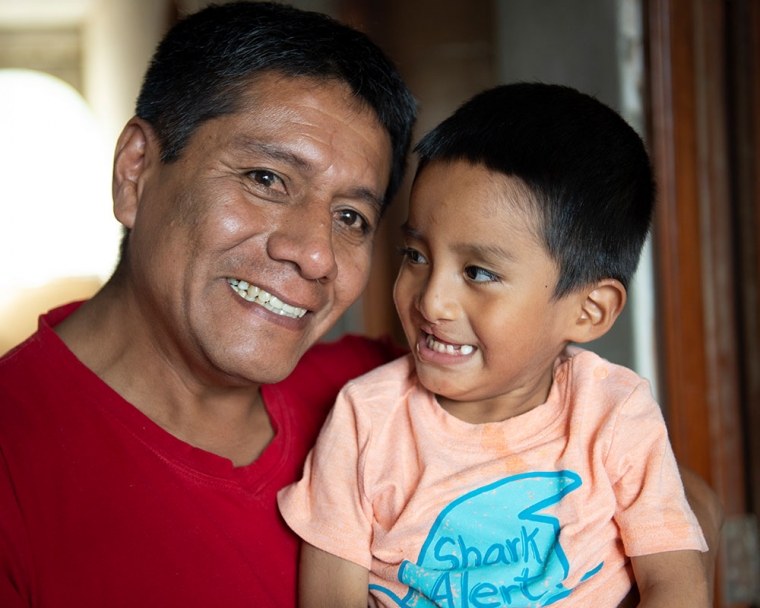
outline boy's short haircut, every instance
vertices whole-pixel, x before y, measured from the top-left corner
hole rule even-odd
[[[519,83],[499,86],[478,94],[422,139],[415,149],[419,156],[418,175],[430,162],[463,160],[521,180],[529,189],[539,217],[539,235],[560,270],[554,297],[558,298],[606,278],[618,279],[627,289],[638,264],[641,251],[649,230],[654,208],[655,188],[650,162],[642,139],[616,112],[594,98],[566,86],[535,83]]]

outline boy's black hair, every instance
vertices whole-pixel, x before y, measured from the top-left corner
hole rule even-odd
[[[136,114],[152,125],[161,146],[163,162],[170,163],[178,158],[195,129],[206,121],[238,110],[247,87],[257,75],[273,72],[292,77],[307,77],[346,83],[358,101],[373,110],[390,137],[393,156],[390,180],[384,197],[387,205],[402,182],[416,111],[416,102],[391,61],[367,36],[320,13],[304,11],[289,6],[267,2],[234,2],[222,5],[212,5],[178,22],[160,43],[147,72],[137,101]]]
[[[490,170],[521,179],[531,190],[540,219],[539,232],[549,254],[559,265],[559,278],[554,295],[558,298],[606,278],[615,278],[627,288],[635,271],[653,217],[655,188],[649,159],[641,138],[616,112],[594,98],[566,86],[537,83],[518,83],[499,86],[476,95],[421,140],[414,150],[419,155],[418,174],[431,162],[461,160],[483,165]]]

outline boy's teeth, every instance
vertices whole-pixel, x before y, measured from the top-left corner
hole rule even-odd
[[[457,347],[451,344],[445,344],[436,340],[432,335],[428,335],[426,339],[426,344],[428,348],[437,352],[453,355],[470,355],[474,350],[474,346],[466,344]]]
[[[303,317],[307,310],[299,307],[295,307],[283,302],[278,298],[255,285],[251,285],[247,282],[231,278],[227,278],[228,282],[236,293],[248,301],[254,302],[275,313],[293,318],[299,318]]]

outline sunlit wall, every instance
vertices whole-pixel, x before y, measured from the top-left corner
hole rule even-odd
[[[3,334],[16,334],[18,321],[8,312],[24,294],[67,279],[97,283],[108,277],[115,262],[120,232],[111,210],[110,173],[112,151],[91,111],[79,93],[61,80],[40,72],[10,69],[0,71],[0,200],[0,319],[0,341]]]

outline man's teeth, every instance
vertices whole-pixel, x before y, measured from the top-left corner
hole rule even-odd
[[[428,335],[426,339],[426,344],[428,348],[437,352],[453,355],[470,355],[474,350],[474,346],[466,344],[456,347],[451,344],[445,344],[438,341],[431,335]]]
[[[275,296],[258,287],[247,282],[236,279],[228,278],[228,282],[236,293],[248,301],[254,302],[275,313],[293,318],[299,318],[303,317],[307,310],[299,307],[292,306],[283,302]]]

